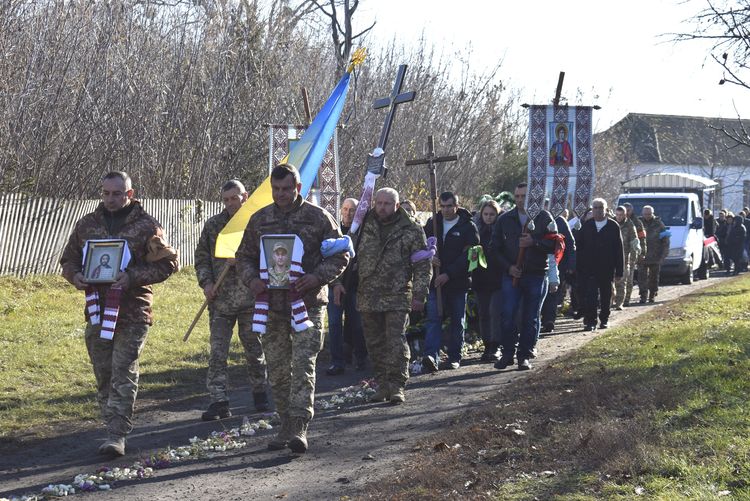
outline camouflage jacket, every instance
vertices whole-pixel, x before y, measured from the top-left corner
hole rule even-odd
[[[390,230],[384,238],[381,234],[382,226],[371,209],[366,215],[361,230],[361,236],[357,248],[358,272],[359,284],[357,296],[357,310],[365,312],[407,311],[411,309],[412,296],[418,300],[423,300],[427,295],[432,273],[431,260],[426,260],[415,263],[411,263],[411,254],[426,247],[426,240],[424,232],[419,224],[410,218],[403,209],[399,209],[397,219],[392,223],[395,227]]]
[[[646,255],[647,250],[646,234],[644,227],[643,222],[640,217],[639,217],[634,214],[629,219],[633,222],[636,234],[640,242],[641,251],[641,255],[638,257]]]
[[[666,228],[662,221],[658,216],[654,216],[650,221],[640,218],[645,231],[646,248],[646,252],[641,254],[641,261],[645,264],[661,264],[668,254],[670,246],[670,241],[669,237],[660,237],[660,235]]]
[[[202,289],[209,283],[215,283],[226,265],[226,259],[213,257],[217,236],[230,219],[229,213],[224,209],[222,212],[212,217],[206,221],[194,254],[195,258],[195,269],[199,285]],[[209,310],[227,314],[234,314],[251,309],[254,303],[252,296],[248,288],[240,279],[235,265],[228,272],[218,290],[217,296],[209,305]]]
[[[71,284],[75,275],[82,271],[83,248],[87,240],[113,238],[126,239],[131,256],[131,260],[126,270],[130,280],[128,288],[122,293],[118,320],[120,324],[134,323],[144,323],[152,324],[153,320],[151,307],[153,300],[151,284],[162,282],[178,269],[177,253],[171,252],[169,256],[149,263],[146,259],[149,241],[155,236],[165,245],[162,226],[146,212],[138,201],[133,200],[134,207],[127,216],[121,229],[114,235],[109,234],[105,218],[105,208],[101,203],[95,211],[84,216],[77,223],[61,256],[62,274]],[[103,300],[110,285],[98,285],[102,311],[104,306]],[[88,314],[84,308],[87,319]]]
[[[622,223],[619,223],[623,247],[625,261],[627,261],[631,255],[635,252],[633,248],[633,241],[638,239],[635,226],[632,220],[626,217],[625,217]]]
[[[342,235],[337,224],[331,215],[323,209],[307,202],[298,197],[290,211],[285,213],[274,203],[259,210],[251,217],[236,255],[238,272],[242,281],[248,286],[253,279],[259,278],[260,248],[260,237],[267,234],[295,234],[301,239],[304,249],[302,267],[305,274],[314,274],[320,280],[321,286],[316,290],[310,291],[303,297],[307,308],[324,305],[328,302],[327,285],[341,275],[349,260],[348,254],[339,254],[323,259],[320,249],[323,240],[331,238],[340,238]],[[274,311],[289,311],[289,303],[286,290],[269,290],[269,308]]]

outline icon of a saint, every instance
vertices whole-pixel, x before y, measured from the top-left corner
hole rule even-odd
[[[110,259],[110,254],[105,253],[100,256],[100,263],[93,271],[91,277],[93,279],[109,279],[113,277],[113,268],[109,265]]]
[[[560,122],[555,129],[555,135],[557,139],[553,144],[549,156],[549,162],[550,166],[559,166],[570,167],[573,163],[573,158],[572,149],[569,142],[567,141],[568,133],[568,127],[564,124]]]

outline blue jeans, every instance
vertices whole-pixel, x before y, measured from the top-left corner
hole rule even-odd
[[[518,286],[514,288],[512,276],[504,275],[502,281],[503,306],[502,313],[502,333],[501,348],[503,356],[511,357],[518,353],[518,359],[532,358],[539,335],[541,308],[547,293],[548,281],[546,276],[523,275],[519,280]],[[516,323],[516,314],[520,315],[520,323]]]
[[[441,291],[444,316],[449,316],[450,321],[449,330],[449,339],[447,345],[447,350],[450,362],[460,362],[464,339],[464,320],[466,304],[467,290],[452,290],[443,288]],[[424,351],[424,355],[433,357],[436,363],[439,361],[439,351],[442,346],[442,319],[438,314],[436,289],[430,288],[426,306],[426,333]]]
[[[363,361],[368,357],[364,339],[360,314],[356,309],[356,292],[344,294],[342,306],[334,304],[332,286],[329,290],[329,301],[327,308],[329,343],[331,358],[331,365],[343,368],[347,363],[344,350],[344,342],[351,344],[355,356],[358,361]]]

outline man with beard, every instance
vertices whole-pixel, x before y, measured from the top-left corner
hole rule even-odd
[[[410,354],[405,332],[409,311],[423,311],[431,276],[431,262],[429,258],[418,259],[415,255],[426,247],[425,235],[420,226],[399,206],[399,194],[391,188],[381,188],[374,197],[374,208],[367,213],[364,219],[357,248],[359,290],[357,306],[362,316],[363,331],[373,366],[378,389],[371,397],[372,401],[390,400],[394,405],[405,401],[404,389],[409,375],[408,366]]]

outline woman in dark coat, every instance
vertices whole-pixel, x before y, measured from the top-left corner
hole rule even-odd
[[[478,227],[480,240],[487,262],[487,268],[477,267],[472,274],[472,288],[475,292],[477,297],[480,334],[484,344],[484,352],[481,357],[481,361],[492,362],[498,360],[497,352],[499,347],[501,323],[501,267],[490,251],[490,244],[493,226],[501,210],[498,204],[493,200],[487,200],[481,204],[478,213]]]

